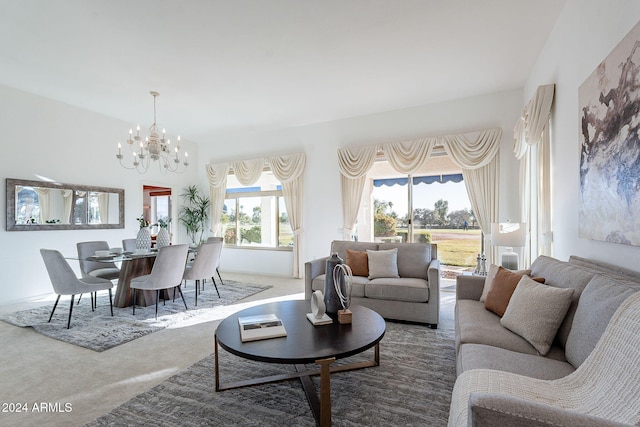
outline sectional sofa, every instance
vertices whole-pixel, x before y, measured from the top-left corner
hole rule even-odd
[[[502,375],[500,371],[533,378],[541,388],[546,387],[538,379],[548,381],[549,390],[558,379],[564,379],[582,365],[594,349],[614,314],[623,302],[640,290],[640,273],[607,264],[573,256],[566,262],[540,255],[531,265],[529,276],[545,280],[543,284],[537,284],[531,280],[526,280],[531,291],[521,305],[515,304],[520,313],[513,313],[513,305],[521,285],[519,281],[502,317],[487,309],[487,294],[484,302],[480,302],[486,278],[473,276],[457,276],[455,327],[458,379],[454,393],[455,401],[471,375],[475,381],[474,390],[485,390],[485,394],[476,392],[468,404],[469,425],[488,425],[511,417],[510,425],[551,425],[556,422],[578,425],[618,425],[605,420],[551,406],[534,404],[513,396],[487,393]],[[548,306],[553,305],[561,298],[568,298],[566,308],[547,348],[535,341],[540,333],[521,324],[542,325],[555,314]],[[555,288],[552,304],[545,304],[543,294],[549,287]],[[621,395],[608,396],[603,391],[602,401],[623,399]],[[614,381],[629,381],[629,387],[639,378],[619,378]],[[476,383],[485,374],[486,386]],[[597,404],[587,406],[593,412],[598,413]],[[608,363],[591,359],[590,364]],[[508,316],[518,321],[514,323],[504,319]],[[488,416],[484,422],[480,419],[483,412]],[[538,313],[529,309],[537,306]],[[458,385],[464,376],[465,383]]]

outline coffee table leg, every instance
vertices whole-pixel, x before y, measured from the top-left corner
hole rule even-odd
[[[218,341],[217,336],[214,336],[214,359],[215,363],[214,363],[215,385],[215,389],[216,391],[220,391],[219,369],[219,360]]]
[[[335,360],[335,358],[319,359],[314,363],[320,365],[320,427],[328,427],[332,425],[331,416],[331,400],[330,371],[330,366]]]

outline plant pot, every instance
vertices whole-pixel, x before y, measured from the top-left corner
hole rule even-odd
[[[149,251],[151,247],[151,237],[150,230],[146,227],[140,229],[136,237],[136,249]]]
[[[170,243],[170,239],[168,231],[166,228],[160,228],[156,237],[156,245],[159,249],[161,247],[168,246]]]

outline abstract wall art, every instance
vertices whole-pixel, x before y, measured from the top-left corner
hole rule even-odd
[[[630,245],[640,246],[640,23],[638,23],[593,72],[579,88],[580,130],[580,193],[578,226],[580,238]]]

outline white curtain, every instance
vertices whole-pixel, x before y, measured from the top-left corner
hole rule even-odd
[[[377,145],[363,147],[338,149],[338,161],[341,174],[341,187],[343,219],[343,235],[345,240],[352,240],[353,230],[357,217],[361,198],[366,180],[367,173],[373,165],[378,149]]]
[[[304,153],[296,153],[287,155],[272,156],[265,158],[216,163],[207,165],[207,172],[209,179],[211,203],[212,233],[217,236],[222,234],[221,218],[227,184],[227,177],[232,168],[240,183],[248,186],[256,182],[260,177],[266,162],[275,176],[282,184],[284,200],[293,234],[294,241],[293,248],[293,261],[292,276],[298,278],[302,277],[303,268],[302,245],[303,226],[302,222],[303,196],[303,174],[306,162],[306,157]]]
[[[50,219],[50,189],[41,187],[34,187],[34,191],[38,194],[38,198],[40,211],[39,223],[43,224]]]
[[[62,189],[63,205],[63,218],[61,219],[61,223],[66,224],[71,224],[71,218],[73,199],[73,190],[67,189],[63,190]]]
[[[303,230],[302,225],[303,197],[303,174],[306,162],[306,157],[304,153],[298,153],[289,155],[272,156],[267,159],[275,177],[282,183],[285,204],[294,238],[293,253],[293,269],[292,276],[296,278],[302,277],[303,268],[302,245],[302,236]]]
[[[226,162],[220,162],[222,163],[208,164],[206,168],[209,181],[210,205],[210,210],[211,226],[210,230],[214,236],[224,237],[222,234],[222,224],[221,220],[224,203],[227,184],[227,179],[230,169],[230,163]]]
[[[109,224],[109,193],[98,193],[98,206],[100,218],[100,222],[103,224]]]
[[[465,182],[473,210],[486,237],[490,235],[490,223],[497,221],[498,210],[497,203],[499,180],[499,165],[498,154],[502,137],[502,130],[497,128],[479,132],[475,139],[470,134],[457,134],[376,145],[354,148],[338,149],[338,161],[341,174],[344,228],[345,232],[345,239],[349,239],[356,220],[367,173],[372,166],[378,151],[382,151],[394,169],[402,173],[410,174],[420,168],[427,160],[435,146],[442,145],[453,162],[462,169]],[[497,258],[497,252],[493,249],[487,255],[489,260]]]
[[[551,185],[550,136],[549,132],[550,116],[554,96],[555,84],[538,86],[533,97],[526,105],[521,118],[516,124],[514,130],[514,156],[520,160],[520,172],[519,177],[521,221],[527,223],[529,228],[529,239],[523,255],[523,265],[529,265],[536,254],[552,255],[552,229],[550,204],[551,200]],[[531,182],[532,146],[537,146],[537,156],[536,161],[537,171],[535,183]],[[536,211],[532,210],[531,198],[534,194],[531,190],[535,185],[538,205]]]

